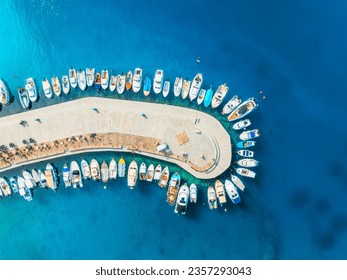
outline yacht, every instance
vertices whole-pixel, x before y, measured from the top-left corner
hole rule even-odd
[[[125,177],[126,165],[126,163],[124,159],[122,158],[121,157],[118,163],[118,176],[121,177]]]
[[[191,84],[191,81],[187,78],[183,81],[182,92],[182,98],[185,99],[186,99],[189,93],[189,89]]]
[[[198,73],[194,78],[191,85],[189,92],[189,97],[190,101],[194,100],[197,97],[201,87],[202,86],[203,78],[201,73]]]
[[[88,87],[92,87],[94,85],[95,79],[95,68],[86,68],[86,82]]]
[[[33,78],[27,78],[26,81],[25,88],[28,94],[29,98],[31,102],[36,102],[38,98],[38,95],[36,86],[34,82]]]
[[[77,74],[75,69],[74,68],[70,68],[69,71],[69,76],[70,84],[72,88],[76,88],[77,86]]]
[[[28,171],[24,170],[22,172],[23,177],[25,181],[25,185],[29,188],[33,188],[37,185],[36,184],[32,176]]]
[[[210,186],[209,185],[207,194],[209,207],[212,211],[212,209],[217,209],[218,205],[217,204],[216,198],[216,194],[215,190],[213,186]]]
[[[148,77],[146,77],[144,83],[143,91],[145,96],[148,96],[150,94],[151,86],[151,79]]]
[[[243,157],[250,157],[250,158],[254,156],[254,152],[250,150],[239,150],[237,151],[238,155],[239,155]]]
[[[183,85],[183,80],[181,76],[180,77],[176,77],[174,85],[174,94],[177,98],[181,93]]]
[[[100,180],[100,168],[99,164],[96,159],[92,159],[90,163],[91,176],[94,181],[96,181]]]
[[[174,212],[178,214],[186,214],[187,207],[189,199],[189,189],[186,183],[180,187],[177,197],[175,208]]]
[[[30,105],[30,101],[27,91],[26,92],[25,88],[18,88],[18,94],[21,105],[23,108],[24,109],[28,109]]]
[[[10,196],[12,195],[12,191],[9,184],[7,182],[4,178],[0,178],[0,188],[4,196]]]
[[[242,159],[237,161],[238,165],[242,166],[243,167],[253,167],[257,166],[259,162],[257,160],[249,158],[244,158],[246,159]]]
[[[234,124],[233,125],[233,129],[235,130],[239,130],[247,127],[251,125],[251,123],[250,119],[243,119],[245,120],[241,120],[237,122]]]
[[[225,186],[226,192],[231,200],[233,202],[231,203],[237,204],[241,202],[241,199],[235,186],[230,180],[226,180],[225,182]]]
[[[97,92],[100,91],[101,87],[101,74],[98,72],[96,72],[95,77],[95,88]]]
[[[202,103],[204,100],[205,99],[206,91],[205,89],[200,89],[197,100],[197,104],[199,105],[202,104]]]
[[[19,190],[18,184],[16,179],[14,177],[10,177],[9,179],[11,188],[13,193],[17,193]]]
[[[245,189],[245,186],[241,180],[236,176],[235,175],[231,175],[231,179],[232,181],[236,186],[237,187],[242,191],[246,190]]]
[[[145,180],[146,178],[146,172],[147,174],[146,170],[147,172],[146,167],[146,165],[143,161],[140,166],[139,173],[139,180]]]
[[[215,189],[216,195],[218,199],[221,206],[223,206],[224,203],[226,203],[226,197],[225,192],[224,185],[220,180],[216,180],[215,185]]]
[[[131,89],[133,81],[133,75],[131,70],[129,70],[126,76],[126,81],[125,86],[127,91],[129,91]]]
[[[63,75],[62,78],[62,86],[64,94],[67,94],[65,95],[69,94],[70,90],[70,84],[68,78],[68,76],[67,75]]]
[[[163,96],[166,97],[168,96],[170,89],[170,81],[168,79],[164,82],[163,89]]]
[[[215,93],[212,99],[211,107],[213,108],[217,108],[222,102],[226,95],[229,89],[230,88],[225,85],[227,84],[223,84],[222,86],[221,84]]]
[[[161,188],[165,188],[167,186],[169,178],[169,168],[166,166],[163,170],[161,174],[160,179],[158,184]]]
[[[109,167],[106,161],[103,161],[102,165],[101,163],[101,178],[103,183],[107,183],[109,179]]]
[[[255,109],[258,107],[258,103],[256,99],[254,98],[249,98],[249,99],[240,104],[237,108],[235,108],[233,112],[232,111],[228,117],[228,121],[234,121],[244,117],[250,113]]]
[[[140,91],[142,82],[142,69],[140,68],[136,68],[134,72],[133,78],[133,82],[132,86],[134,93],[136,93]]]
[[[47,182],[45,174],[40,170],[39,169],[38,174],[40,178],[40,187],[43,188],[47,188]]]
[[[235,94],[224,106],[222,112],[223,115],[228,114],[229,114],[243,101],[236,95]]]
[[[133,189],[136,184],[138,175],[138,166],[135,160],[133,160],[129,166],[128,172],[127,183],[131,190],[132,189]]]
[[[164,76],[163,70],[158,69],[156,71],[153,83],[153,89],[154,93],[158,94],[162,91]]]
[[[69,180],[70,186],[72,184],[73,188],[82,187],[83,187],[81,171],[77,162],[78,161],[72,161],[70,165],[70,171]],[[71,183],[70,182],[71,179]]]
[[[250,130],[242,132],[239,137],[242,140],[250,140],[260,136],[260,133],[258,129],[252,129],[254,130]]]
[[[154,165],[152,164],[150,164],[147,170],[146,179],[146,181],[152,182],[154,175],[154,170],[155,172]]]
[[[109,179],[116,179],[117,177],[117,163],[115,159],[114,158],[110,161],[109,168]]]
[[[87,86],[86,75],[85,76],[85,71],[80,69],[80,70],[77,71],[77,80],[79,88],[83,91],[86,90]]]
[[[123,94],[125,90],[126,84],[126,76],[122,74],[117,76],[117,90],[118,94]]]
[[[40,181],[40,179],[38,173],[35,169],[32,169],[31,174],[35,183],[35,185],[38,185]]]
[[[101,72],[101,85],[102,89],[106,90],[108,88],[109,84],[109,74],[107,69],[103,69]]]
[[[48,78],[47,80],[46,78],[42,80],[42,88],[44,93],[47,98],[52,98],[53,96],[53,92],[50,84],[48,80]]]
[[[212,89],[212,85],[207,91],[204,99],[204,107],[206,108],[210,106],[212,101],[213,95],[214,94]]]
[[[154,176],[154,178],[152,178],[156,181],[159,181],[161,176],[162,170],[162,168],[160,164],[158,164],[155,169]]]
[[[190,202],[192,203],[196,203],[197,201],[197,186],[193,183],[192,183],[189,188],[190,192]]]
[[[60,96],[61,94],[61,85],[59,80],[58,77],[54,76],[51,80],[53,91],[56,96]]]
[[[10,102],[10,95],[8,90],[3,80],[1,78],[0,81],[0,103],[3,105],[8,105]]]
[[[237,147],[242,149],[245,148],[251,147],[255,146],[256,142],[257,141],[241,141],[237,143]]]
[[[47,187],[55,191],[56,191],[57,187],[57,179],[56,174],[52,165],[48,163],[46,166],[45,173],[45,175],[47,183]]]
[[[91,172],[90,167],[86,160],[82,159],[81,162],[81,167],[83,178],[83,179],[87,180],[85,179],[90,179],[91,177]]]
[[[110,82],[110,83],[109,87],[111,92],[114,92],[115,88],[116,90],[117,84],[117,76],[113,75],[111,75]]]
[[[173,206],[174,205],[178,194],[180,183],[180,176],[177,172],[173,174],[169,182],[169,184],[167,192],[167,197],[166,202],[171,206]]]
[[[63,177],[63,181],[65,185],[66,188],[70,187],[71,185],[70,168],[66,162],[63,166],[63,171],[62,173]],[[72,163],[71,164],[72,166]]]
[[[237,167],[236,172],[239,174],[245,177],[255,178],[256,174],[255,172],[245,168],[238,168]]]

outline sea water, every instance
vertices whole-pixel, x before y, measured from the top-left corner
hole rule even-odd
[[[42,189],[34,190],[34,199],[30,204],[17,195],[0,201],[0,259],[341,259],[346,258],[347,245],[346,176],[347,167],[342,157],[347,154],[346,131],[337,120],[344,119],[345,84],[342,79],[346,69],[345,45],[346,4],[339,0],[326,6],[323,1],[236,2],[190,1],[53,1],[6,1],[0,2],[2,17],[0,55],[1,60],[0,76],[6,80],[15,98],[10,107],[1,107],[0,116],[22,112],[16,94],[17,87],[24,85],[24,79],[34,76],[40,88],[42,78],[65,75],[71,66],[78,68],[94,67],[99,71],[105,68],[117,74],[139,67],[143,68],[143,75],[153,77],[156,69],[162,69],[173,85],[175,77],[179,75],[192,79],[198,71],[204,74],[203,88],[216,88],[225,81],[231,89],[226,99],[237,94],[244,100],[255,95],[261,106],[251,114],[252,128],[259,128],[262,134],[253,150],[261,165],[254,169],[257,173],[256,179],[242,178],[247,188],[241,195],[243,202],[235,207],[229,200],[225,207],[212,212],[207,206],[206,187],[211,182],[199,182],[198,204],[189,204],[186,216],[177,216],[166,202],[166,192],[153,183],[140,182],[132,192],[126,185],[126,179],[119,179],[105,184],[86,180],[82,189],[64,189],[62,182],[57,192]],[[237,142],[237,135],[218,110],[206,109],[188,101],[174,98],[172,91],[167,99],[152,94],[147,99],[141,93],[118,96],[107,91],[100,92],[72,90],[71,95],[47,100],[41,92],[40,100],[33,105],[33,109],[87,96],[98,96],[164,103],[195,108],[216,116],[231,134],[233,143]],[[134,158],[139,163],[145,161],[147,165],[158,161],[136,155],[106,152],[72,156],[55,160],[54,164],[60,171],[63,164],[75,160],[96,158],[100,162],[124,156],[128,164]],[[195,181],[193,177],[170,164],[171,172],[178,171],[188,183]],[[20,168],[0,174],[7,177],[21,173]],[[24,167],[44,169],[46,162]],[[235,150],[231,171],[235,167]],[[229,176],[229,170],[221,178]],[[200,55],[200,64],[195,60]]]

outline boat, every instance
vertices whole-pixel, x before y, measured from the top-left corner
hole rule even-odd
[[[255,172],[245,168],[238,168],[237,167],[236,172],[239,174],[245,177],[255,178],[256,174]]]
[[[235,94],[224,106],[222,112],[223,115],[228,114],[229,114],[243,101],[236,95]]]
[[[29,98],[31,102],[36,102],[38,98],[38,95],[36,86],[34,82],[33,78],[29,77],[31,78],[26,79],[26,81],[25,88],[28,94]]]
[[[32,199],[32,193],[30,189],[25,185],[25,180],[21,177],[19,175],[17,182],[18,182],[19,192],[20,195],[23,196],[26,201],[31,201]]]
[[[71,174],[70,173],[70,168],[66,162],[63,166],[63,171],[62,173],[63,177],[63,181],[65,185],[66,189],[67,188],[71,186],[71,178],[73,177],[69,176],[72,175],[72,171]],[[72,166],[72,161],[71,164]]]
[[[146,170],[147,172],[146,168],[146,164],[143,162],[142,162],[139,169],[139,180],[145,180],[146,178],[146,172],[147,174]]]
[[[86,68],[86,82],[88,87],[92,87],[94,85],[95,79],[95,68]]]
[[[204,89],[200,89],[200,91],[197,99],[197,103],[198,105],[202,104],[202,103],[204,100],[206,94],[206,90]]]
[[[183,99],[186,99],[189,93],[189,89],[190,87],[191,81],[187,80],[189,79],[187,78],[183,81],[182,92],[181,94]]]
[[[82,187],[83,187],[81,172],[81,171],[77,162],[78,161],[72,161],[70,165],[70,170],[69,183],[71,179],[71,183],[69,184],[72,184],[73,188]]]
[[[35,169],[32,169],[31,172],[31,174],[36,185],[38,185],[40,181],[40,179],[38,173]]]
[[[18,94],[21,105],[23,108],[24,109],[28,109],[30,105],[30,101],[27,91],[26,92],[25,88],[18,88],[17,91],[18,89]]]
[[[257,160],[249,158],[244,158],[246,159],[242,159],[237,161],[238,165],[242,166],[243,167],[253,167],[257,166],[259,162]]]
[[[250,119],[243,119],[245,120],[241,120],[237,122],[234,124],[233,125],[233,129],[235,130],[239,130],[247,127],[251,125],[251,123]]]
[[[53,91],[56,96],[60,96],[61,94],[61,85],[59,80],[58,77],[54,76],[53,76],[51,80]]]
[[[132,84],[132,86],[134,93],[136,93],[140,91],[142,82],[142,69],[140,68],[136,68],[134,72]]]
[[[122,158],[121,157],[118,163],[118,176],[120,177],[124,177],[125,175],[126,167],[126,163],[124,159]]]
[[[11,188],[13,193],[17,193],[19,191],[19,187],[17,181],[14,177],[10,177],[9,180]]]
[[[52,88],[47,78],[46,78],[42,80],[42,85],[43,91],[45,95],[47,98],[51,98],[53,97],[53,93]]]
[[[239,137],[242,140],[250,140],[260,136],[260,133],[258,129],[252,129],[254,130],[250,130],[242,132]]]
[[[163,170],[161,174],[160,179],[158,185],[162,188],[166,187],[168,183],[169,179],[169,168],[166,166]]]
[[[106,161],[103,161],[101,165],[101,178],[103,183],[107,183],[109,179],[109,167]]]
[[[180,187],[177,197],[175,208],[174,212],[178,214],[182,214],[182,215],[186,214],[187,207],[189,199],[189,189],[186,183]]]
[[[117,163],[115,159],[114,158],[110,161],[109,168],[109,179],[116,179],[117,177]]]
[[[94,181],[100,180],[100,168],[99,164],[96,159],[92,159],[90,163],[91,176]]]
[[[162,143],[164,144],[158,144],[160,145],[156,146],[156,150],[159,152],[164,152],[168,147],[167,143]]]
[[[47,183],[47,187],[55,191],[56,191],[57,187],[57,179],[56,174],[52,165],[48,163],[46,166],[45,173],[45,175]]]
[[[224,203],[226,203],[226,197],[225,192],[224,185],[220,180],[216,180],[215,184],[215,188],[216,196],[218,199],[221,206],[223,206]]]
[[[25,187],[24,189],[24,193],[23,196],[26,201],[32,201],[33,198],[32,193],[32,192],[29,188]]]
[[[203,81],[203,77],[201,73],[198,73],[194,78],[191,84],[189,92],[189,97],[190,101],[194,100],[198,95]]]
[[[216,198],[216,194],[215,190],[213,186],[209,186],[208,189],[207,195],[209,208],[212,210],[213,209],[217,209],[218,205],[217,204]]]
[[[85,71],[80,69],[80,70],[77,71],[77,80],[79,88],[83,91],[86,90],[87,86],[86,75],[85,76]]]
[[[69,76],[70,84],[72,88],[76,88],[77,86],[77,74],[75,69],[74,68],[70,68],[69,71]]]
[[[212,108],[216,108],[221,104],[227,93],[229,89],[230,88],[225,85],[227,84],[224,84],[219,86],[212,99],[211,106]]]
[[[163,96],[166,97],[168,96],[170,89],[170,81],[168,79],[164,82],[163,89]]]
[[[167,197],[166,202],[171,206],[173,206],[174,205],[179,191],[180,181],[180,176],[177,172],[172,175],[170,180],[167,192]]]
[[[110,81],[110,85],[109,87],[111,92],[114,92],[115,88],[116,90],[117,84],[117,76],[113,75],[111,75]]]
[[[3,105],[8,105],[10,102],[10,96],[9,91],[6,86],[3,80],[1,78],[0,80],[0,103]]]
[[[237,189],[233,183],[229,180],[226,180],[225,182],[225,186],[226,192],[231,200],[233,202],[231,203],[237,204],[241,202],[241,199],[238,193]]]
[[[156,70],[154,79],[153,84],[153,89],[154,93],[159,94],[162,90],[164,77],[164,73],[163,70],[157,69],[159,70]]]
[[[161,175],[162,171],[162,168],[160,164],[158,164],[155,169],[154,175],[153,179],[156,181],[160,180]]]
[[[190,198],[190,202],[192,203],[196,203],[197,201],[197,186],[193,183],[192,183],[189,188]]]
[[[62,78],[62,87],[64,94],[67,94],[65,95],[69,94],[70,90],[70,84],[68,78],[68,76],[67,75],[63,75]]]
[[[205,96],[204,103],[204,107],[206,107],[206,108],[210,106],[211,102],[212,102],[213,94],[212,85],[207,91]]]
[[[133,189],[136,184],[137,180],[138,172],[138,166],[135,160],[133,160],[130,164],[129,166],[127,179],[127,183],[131,190],[132,189]]]
[[[47,186],[47,182],[45,174],[40,170],[39,169],[38,174],[40,178],[40,187],[42,188],[46,188]]]
[[[254,98],[249,98],[249,99],[240,104],[234,111],[232,111],[228,117],[228,121],[235,121],[239,119],[244,117],[250,113],[255,109],[258,107],[258,103],[256,99]]]
[[[237,187],[242,191],[244,191],[245,190],[245,186],[241,180],[236,176],[235,175],[231,175],[231,179],[232,181],[235,185]]]
[[[152,181],[154,177],[154,170],[155,172],[154,165],[152,164],[150,164],[147,170],[146,179],[146,181],[152,182]]]
[[[96,72],[95,77],[95,85],[96,91],[100,91],[101,87],[101,74],[98,72]]]
[[[241,148],[246,148],[255,146],[256,142],[257,141],[241,141],[237,143],[237,147],[243,149]]]
[[[126,81],[125,86],[127,91],[129,91],[131,89],[133,81],[133,75],[131,70],[129,70],[126,76]]]
[[[24,170],[22,172],[23,177],[25,181],[25,185],[29,188],[33,188],[37,185],[36,184],[32,176],[28,171]]]
[[[254,156],[254,152],[249,150],[239,150],[237,151],[238,155],[245,157],[252,157]]]
[[[118,94],[123,94],[125,90],[126,82],[126,76],[122,74],[123,75],[118,75],[117,78],[117,90]]]
[[[183,85],[183,80],[181,76],[180,77],[176,77],[174,85],[174,94],[177,98],[181,93]]]
[[[150,94],[151,86],[151,79],[148,77],[146,77],[144,83],[143,91],[145,96],[148,96]]]
[[[4,178],[0,178],[0,188],[4,196],[10,196],[12,195],[12,191],[10,186]]]
[[[90,167],[86,160],[82,159],[81,162],[81,167],[83,178],[83,179],[87,180],[85,179],[90,179],[91,177],[91,172]]]

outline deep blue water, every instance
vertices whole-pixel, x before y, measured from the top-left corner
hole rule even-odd
[[[248,191],[242,194],[242,205],[235,207],[228,202],[227,210],[210,211],[206,205],[206,192],[201,190],[198,205],[190,205],[186,217],[174,215],[173,209],[165,203],[165,192],[154,185],[140,184],[135,191],[130,192],[124,181],[118,180],[103,190],[103,184],[86,183],[84,188],[79,190],[60,188],[57,193],[37,189],[33,202],[27,203],[17,196],[0,201],[0,259],[347,259],[347,212],[346,208],[347,188],[347,166],[343,157],[347,155],[347,134],[342,121],[346,119],[345,109],[346,95],[345,77],[347,72],[346,39],[346,4],[342,1],[327,2],[323,1],[234,1],[218,4],[213,1],[80,1],[33,1],[1,1],[0,8],[2,14],[0,56],[0,76],[6,80],[14,93],[26,77],[34,76],[39,82],[42,77],[61,76],[71,66],[78,68],[95,67],[99,70],[106,68],[118,73],[141,66],[145,75],[153,75],[156,68],[162,68],[172,82],[177,75],[193,77],[198,70],[204,74],[204,87],[215,86],[227,81],[230,86],[230,96],[236,93],[244,99],[255,95],[261,106],[251,116],[253,127],[262,129],[262,136],[254,150],[260,163],[255,180],[244,179]],[[71,96],[49,100],[42,98],[32,109],[83,96],[81,92],[73,92]],[[1,109],[0,116],[21,111],[16,99],[11,106]],[[109,160],[121,155],[106,153],[86,156]],[[166,102],[185,106],[192,106],[172,98]],[[56,166],[61,167],[65,160],[57,160]],[[196,63],[196,56],[201,56],[201,64]],[[261,99],[260,90],[267,99]],[[4,175],[19,173],[15,170]],[[161,97],[155,102],[165,102]],[[90,91],[86,95],[95,95]]]

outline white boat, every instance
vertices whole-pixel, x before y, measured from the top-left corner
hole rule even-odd
[[[85,71],[80,69],[80,70],[77,71],[77,80],[79,88],[83,91],[86,90],[87,86],[86,75],[85,76]]]
[[[90,179],[91,177],[91,172],[90,167],[86,160],[82,159],[81,162],[81,167],[83,178],[83,179],[87,180],[85,179]]]
[[[162,91],[164,76],[163,70],[158,69],[156,71],[153,83],[153,89],[154,93],[158,94]]]
[[[36,86],[34,82],[33,78],[27,78],[26,81],[25,88],[28,94],[29,98],[31,102],[36,102],[38,98],[38,95]]]
[[[47,183],[47,187],[55,191],[56,191],[57,187],[57,181],[56,174],[52,165],[48,163],[46,166],[45,173],[46,181]]]
[[[242,166],[243,167],[253,167],[257,166],[259,162],[257,160],[249,158],[244,158],[246,159],[242,159],[237,161],[238,165]]]
[[[10,102],[10,95],[8,90],[3,80],[1,78],[0,81],[0,103],[3,105],[8,105]]]
[[[103,183],[107,183],[109,179],[109,167],[106,161],[103,161],[102,165],[101,163],[101,178]]]
[[[113,159],[110,161],[109,168],[109,179],[116,179],[117,177],[117,163],[115,159]]]
[[[156,181],[160,180],[161,175],[162,171],[162,168],[160,164],[158,164],[155,169],[154,176],[153,180],[154,179]]]
[[[255,178],[256,174],[255,172],[245,168],[238,168],[237,167],[236,172],[242,176],[246,177]]]
[[[189,188],[190,192],[190,202],[192,203],[196,203],[197,201],[197,186],[193,183],[192,183]]]
[[[118,75],[117,78],[117,90],[118,94],[123,94],[125,90],[126,84],[126,75],[125,75],[121,74],[123,75]]]
[[[91,176],[94,181],[100,180],[100,168],[99,164],[96,159],[92,159],[90,163]]]
[[[164,82],[163,89],[163,96],[166,97],[168,96],[170,89],[170,82],[171,81],[167,80]]]
[[[200,91],[197,99],[197,103],[198,105],[202,104],[202,103],[204,100],[206,94],[206,90],[204,89],[200,89]]]
[[[70,90],[70,85],[69,80],[67,75],[63,75],[62,78],[62,87],[64,94],[67,94],[65,95],[69,94]]]
[[[139,180],[144,180],[146,179],[146,175],[147,171],[146,165],[143,161],[140,166],[139,173]]]
[[[29,188],[30,188],[30,189],[35,187],[36,185],[36,184],[32,176],[28,171],[24,170],[22,172],[23,177],[25,181],[25,185]]]
[[[18,186],[20,195],[23,196],[24,192],[24,188],[26,188],[25,181],[23,177],[19,176],[18,175],[17,180]]]
[[[228,121],[234,121],[244,117],[250,113],[259,106],[256,99],[254,98],[249,98],[249,99],[240,104],[233,112],[232,111],[228,117]]]
[[[61,94],[61,85],[59,80],[58,77],[54,76],[53,76],[51,80],[53,91],[56,96],[60,96]]]
[[[109,74],[107,69],[105,69],[101,71],[101,85],[102,89],[106,90],[108,88],[109,84]]]
[[[70,165],[70,178],[73,188],[82,187],[83,187],[81,171],[77,162],[76,161],[72,161]]]
[[[126,163],[124,159],[122,158],[121,157],[118,163],[118,176],[120,177],[124,177],[125,175],[126,167]]]
[[[21,105],[23,108],[24,109],[29,109],[30,105],[30,101],[27,91],[26,92],[25,88],[18,88],[17,91],[18,89],[18,94]]]
[[[254,130],[250,130],[242,132],[239,137],[242,140],[250,140],[260,136],[260,133],[258,129],[252,129]]]
[[[38,174],[40,178],[40,187],[43,188],[47,188],[47,182],[45,174],[40,170],[39,169]]]
[[[129,91],[131,89],[133,81],[133,75],[131,70],[129,70],[126,76],[126,80],[125,85],[127,91]]]
[[[236,95],[235,94],[224,106],[222,112],[223,115],[228,114],[229,114],[243,101]]]
[[[217,108],[223,101],[229,89],[230,88],[225,85],[227,84],[224,84],[219,86],[212,99],[211,107],[213,108]]]
[[[218,199],[221,206],[223,206],[224,203],[226,203],[226,197],[225,192],[224,185],[220,180],[216,180],[215,184],[215,188],[216,196]]]
[[[38,173],[35,169],[32,169],[31,172],[31,174],[36,185],[38,185],[40,181],[40,179]]]
[[[168,185],[167,196],[166,202],[171,206],[173,206],[175,203],[179,190],[180,184],[180,180],[181,180],[180,176],[177,172],[172,175]]]
[[[240,156],[247,157],[252,157],[254,156],[254,152],[250,150],[238,150],[237,152]]]
[[[170,176],[169,170],[170,169],[166,166],[163,170],[160,177],[158,185],[162,188],[165,188],[167,186],[169,179],[169,174]]]
[[[94,85],[95,77],[95,68],[86,68],[86,79],[87,85],[88,87],[92,87]]]
[[[203,81],[203,77],[201,73],[198,73],[194,78],[191,84],[191,86],[189,92],[189,97],[190,101],[194,100],[198,95]]]
[[[63,166],[63,173],[62,171],[63,181],[64,183],[66,188],[70,187],[71,185],[71,173],[70,175],[71,171],[70,168],[66,162]],[[72,163],[71,164],[72,166]]]
[[[232,181],[236,186],[237,187],[242,191],[246,190],[245,189],[245,186],[241,180],[236,176],[235,175],[231,175],[231,179]]]
[[[233,183],[229,180],[226,180],[225,183],[225,188],[228,195],[232,202],[232,203],[237,204],[241,202],[241,199],[236,188]]]
[[[11,188],[13,193],[17,193],[19,190],[18,184],[16,179],[14,177],[10,177],[9,179]]]
[[[150,164],[147,170],[146,179],[146,181],[152,182],[152,181],[154,177],[154,170],[155,172],[154,165],[152,164]]]
[[[127,179],[127,183],[131,190],[132,189],[133,189],[136,184],[138,175],[138,166],[135,160],[133,160],[129,166]]]
[[[174,212],[178,214],[186,214],[187,207],[189,199],[189,189],[186,183],[180,187],[176,201],[175,209]]]
[[[216,194],[215,190],[213,186],[209,186],[208,189],[207,195],[209,207],[212,211],[212,209],[217,209],[218,205],[217,206]]]
[[[136,68],[134,72],[132,83],[132,87],[135,94],[136,93],[140,91],[142,84],[142,69],[140,68]]]
[[[69,76],[70,84],[72,88],[76,88],[77,86],[77,74],[75,69],[74,68],[70,68],[69,71]]]
[[[164,152],[168,147],[169,146],[165,143],[158,145],[156,148],[157,151],[160,152]]]
[[[113,75],[111,75],[110,82],[110,83],[109,87],[111,92],[114,92],[115,88],[116,90],[117,84],[117,76]]]
[[[183,81],[182,92],[182,98],[185,99],[186,99],[189,93],[189,89],[190,87],[191,81],[187,80],[189,79],[187,78]]]
[[[233,129],[235,130],[239,130],[247,127],[251,125],[251,123],[250,119],[243,119],[245,120],[241,120],[237,122],[233,125]]]
[[[12,191],[9,184],[7,182],[4,178],[0,178],[0,188],[4,196],[11,196],[12,192]]]
[[[181,93],[183,85],[183,81],[182,77],[176,77],[174,85],[174,94],[177,98]]]
[[[42,85],[43,91],[46,97],[48,98],[52,98],[53,96],[53,92],[50,84],[48,80],[48,78],[47,80],[46,78],[42,80]]]

